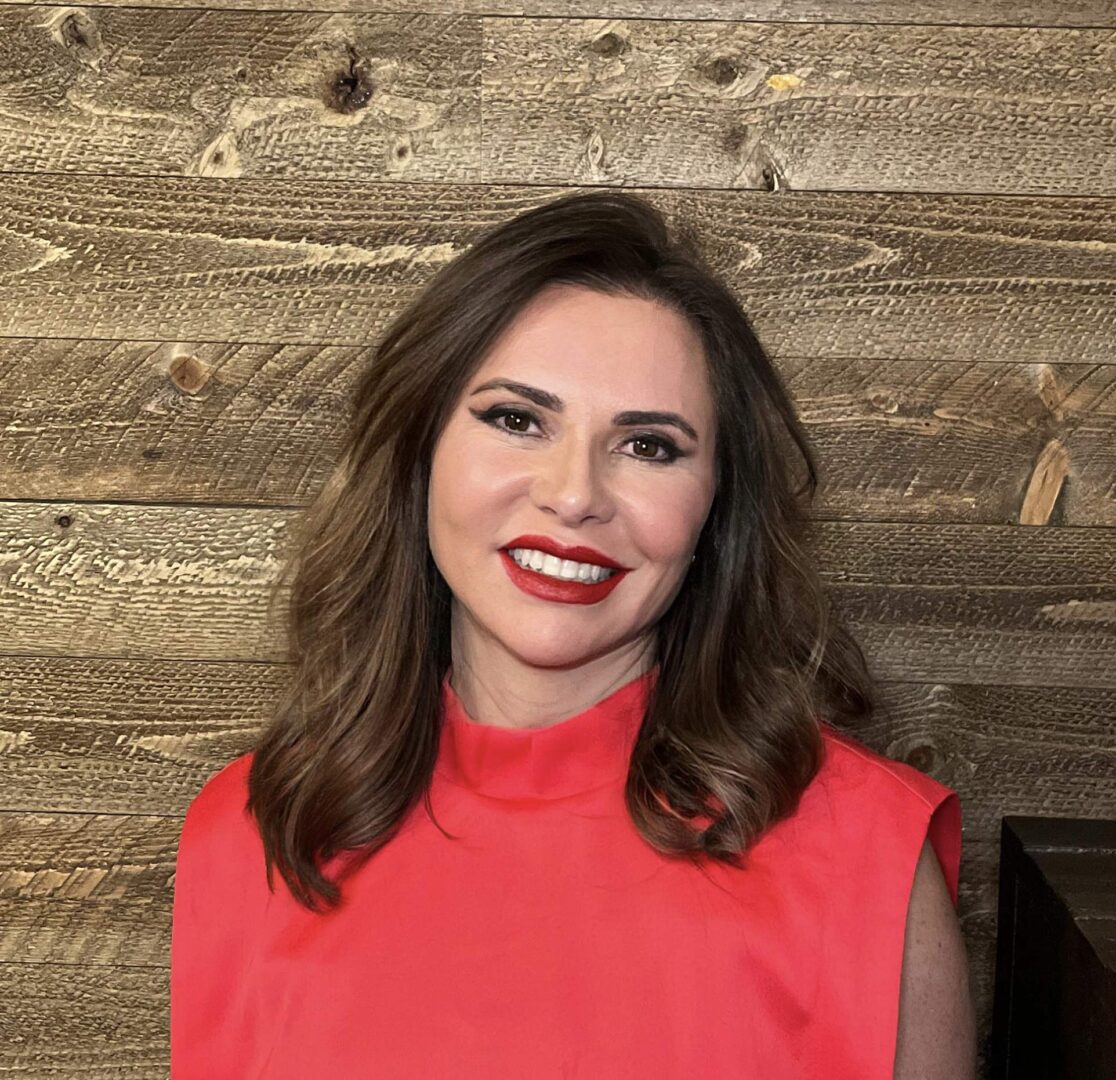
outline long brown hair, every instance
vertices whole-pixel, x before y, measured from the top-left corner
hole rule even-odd
[[[437,273],[389,327],[358,383],[343,452],[330,479],[290,530],[291,550],[272,597],[290,589],[285,615],[291,675],[275,713],[256,743],[250,770],[248,809],[257,817],[271,889],[276,866],[296,899],[313,912],[340,903],[339,881],[324,875],[321,863],[342,852],[358,852],[361,862],[389,841],[420,795],[433,820],[428,790],[440,741],[442,677],[450,665],[450,594],[429,550],[426,515],[429,466],[439,433],[485,353],[535,294],[549,284],[563,283],[661,302],[687,318],[700,333],[716,408],[718,487],[684,585],[654,628],[657,674],[632,754],[624,793],[630,818],[645,840],[667,856],[706,857],[739,866],[741,853],[772,824],[793,812],[821,762],[820,717],[836,725],[869,715],[877,703],[861,649],[837,622],[807,549],[807,510],[818,485],[814,456],[776,369],[760,345],[737,299],[712,271],[684,227],[672,233],[660,211],[636,195],[612,190],[569,195],[547,202],[491,229]]]

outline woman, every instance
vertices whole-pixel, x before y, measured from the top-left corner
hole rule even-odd
[[[559,198],[495,228],[441,271],[390,328],[358,388],[348,440],[335,475],[300,523],[288,569],[291,686],[255,748],[217,772],[190,805],[180,839],[172,942],[171,1047],[173,1080],[266,1077],[561,1077],[966,1078],[975,1056],[964,948],[955,917],[961,837],[957,794],[912,767],[877,755],[836,727],[870,715],[876,701],[859,647],[835,622],[805,546],[804,501],[817,487],[814,459],[780,380],[732,294],[650,205],[627,193],[607,192]],[[794,450],[806,469],[801,490],[790,476]]]

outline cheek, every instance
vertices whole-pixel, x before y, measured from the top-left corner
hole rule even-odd
[[[494,545],[498,542],[500,523],[495,516],[501,493],[497,475],[486,458],[485,448],[471,445],[458,432],[448,429],[432,458],[428,507],[428,523],[431,545],[438,560],[462,561],[474,545]]]
[[[661,489],[631,507],[630,522],[634,540],[646,559],[651,562],[670,563],[687,559],[705,521],[708,501],[704,490],[698,490],[692,482],[675,486],[668,492]]]

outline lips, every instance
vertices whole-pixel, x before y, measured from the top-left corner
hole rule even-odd
[[[499,556],[512,582],[523,592],[541,600],[572,605],[591,605],[603,601],[627,575],[628,571],[624,569],[616,569],[610,577],[594,582],[556,578],[520,566],[507,550],[502,549]]]
[[[519,548],[527,548],[541,551],[559,558],[584,563],[588,563],[618,570],[628,569],[596,549],[585,545],[566,545],[545,536],[535,534],[521,535],[503,546],[502,550],[506,551]]]

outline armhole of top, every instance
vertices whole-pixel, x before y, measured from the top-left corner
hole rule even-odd
[[[926,837],[931,843],[939,862],[955,911],[958,904],[959,876],[961,851],[961,809],[959,796],[955,791],[947,790],[932,809],[927,828]]]

